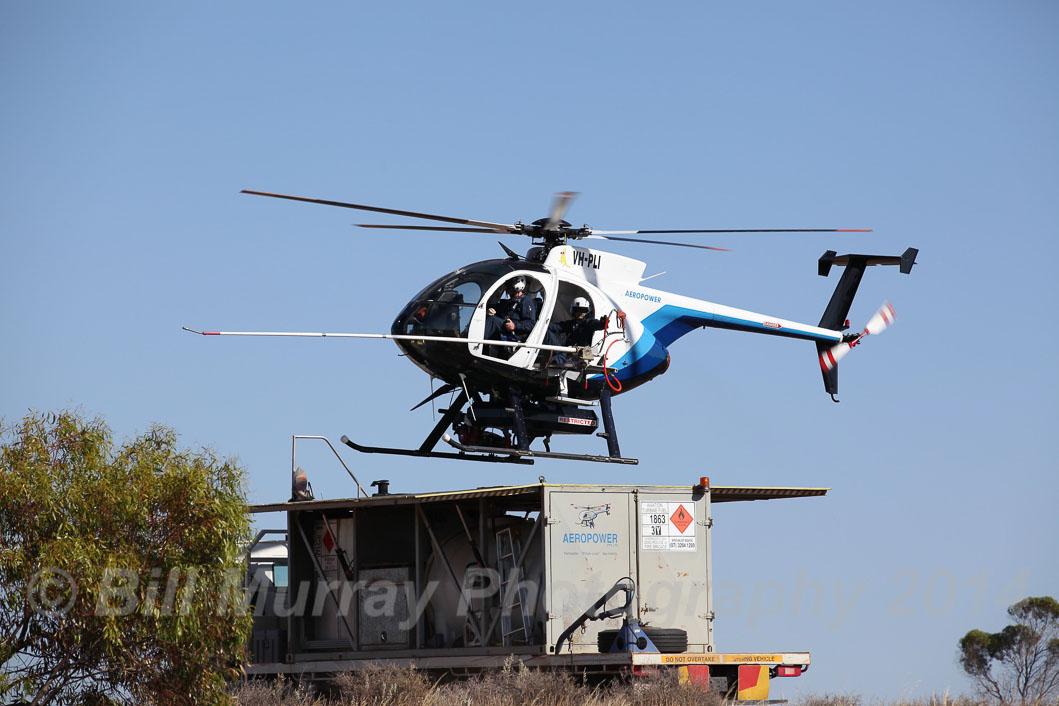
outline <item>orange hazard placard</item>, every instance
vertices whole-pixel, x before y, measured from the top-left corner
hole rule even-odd
[[[682,504],[673,513],[670,518],[674,526],[683,534],[687,528],[694,520]]]

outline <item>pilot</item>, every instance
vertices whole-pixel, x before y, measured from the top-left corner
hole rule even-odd
[[[502,340],[524,342],[536,323],[537,317],[537,309],[532,298],[525,296],[527,285],[525,277],[519,276],[508,283],[505,288],[509,297],[497,303],[495,309],[490,309],[486,324],[485,337]]]

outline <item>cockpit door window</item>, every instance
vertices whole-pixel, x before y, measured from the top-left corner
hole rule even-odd
[[[554,275],[538,272],[516,271],[495,283],[486,293],[476,308],[469,329],[469,338],[538,344],[542,342],[551,316],[551,309],[556,285]],[[476,356],[508,363],[517,367],[528,368],[533,366],[538,357],[539,349],[534,348],[479,344],[469,344],[470,351]],[[522,284],[521,292],[516,285],[520,280]]]

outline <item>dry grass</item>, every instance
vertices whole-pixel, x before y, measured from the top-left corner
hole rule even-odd
[[[977,698],[964,696],[952,697],[947,692],[941,695],[933,695],[929,698],[907,699],[901,699],[891,702],[884,702],[876,700],[865,701],[859,694],[833,694],[813,695],[790,701],[793,706],[987,706],[988,702]]]
[[[576,683],[571,675],[561,672],[546,672],[527,669],[520,663],[516,665],[509,661],[501,670],[484,674],[468,680],[448,683],[437,688],[428,702],[432,706],[476,706],[480,704],[532,704],[536,706],[569,706],[600,703],[592,691]]]
[[[636,678],[627,683],[613,683],[603,690],[601,704],[605,706],[722,706],[722,697],[715,692],[706,692],[697,686],[679,683],[676,670],[664,670],[650,677]]]
[[[329,706],[329,702],[311,691],[279,678],[273,682],[253,681],[238,685],[233,694],[233,702],[238,706]]]
[[[416,706],[426,703],[431,703],[436,690],[427,675],[414,669],[401,668],[393,666],[385,666],[339,675],[334,680],[334,699],[332,704],[346,706]]]
[[[316,694],[284,681],[246,683],[235,689],[235,703],[241,706],[568,706],[720,706],[720,698],[691,686],[678,684],[675,672],[669,670],[654,676],[636,678],[631,681],[595,687],[564,672],[547,672],[527,669],[520,663],[508,663],[503,669],[462,680],[441,683],[416,670],[389,666],[336,676],[329,695]]]
[[[442,683],[417,670],[387,666],[337,676],[329,694],[321,695],[280,680],[271,683],[253,682],[238,686],[234,695],[237,706],[613,706],[722,706],[720,694],[705,692],[693,686],[679,684],[674,670],[665,670],[655,675],[595,686],[564,672],[545,672],[527,669],[520,663],[509,663],[503,669],[462,680]],[[982,701],[965,697],[951,697],[947,694],[923,699],[904,699],[887,703],[863,699],[859,694],[823,694],[791,699],[792,706],[986,706]]]

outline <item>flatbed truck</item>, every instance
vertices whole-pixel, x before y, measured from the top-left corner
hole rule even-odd
[[[306,492],[303,473],[292,464],[292,500],[252,506],[252,513],[284,513],[287,527],[261,531],[248,554],[247,590],[255,615],[248,677],[283,675],[310,680],[386,664],[464,676],[500,667],[514,659],[531,668],[565,670],[594,678],[675,668],[682,679],[742,701],[768,700],[770,679],[803,675],[812,661],[809,651],[727,653],[716,650],[713,633],[712,534],[714,504],[826,495],[828,489],[716,486],[704,477],[686,485],[582,485],[544,482],[427,493],[390,493],[386,481],[369,497],[359,484],[356,498],[314,499]]]

